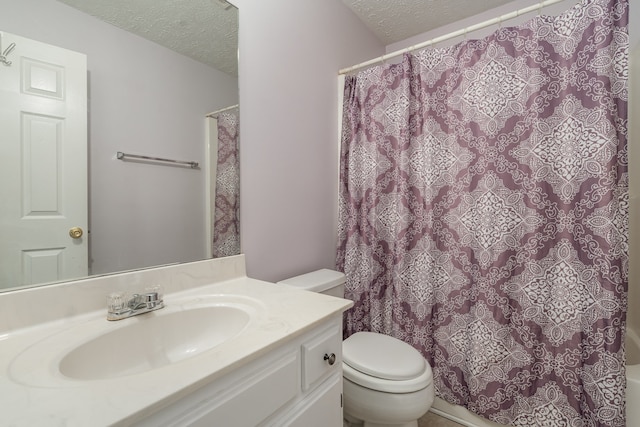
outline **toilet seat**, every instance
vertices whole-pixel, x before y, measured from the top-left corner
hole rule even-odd
[[[430,365],[416,349],[404,342],[387,335],[369,332],[358,332],[343,341],[343,374],[344,378],[369,389],[392,393],[409,393],[424,389],[432,383],[432,373]]]

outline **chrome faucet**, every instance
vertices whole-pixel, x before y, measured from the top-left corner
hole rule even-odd
[[[133,294],[130,298],[126,299],[125,294],[121,292],[113,293],[108,297],[107,320],[112,321],[119,320],[156,310],[163,308],[164,305],[162,297],[158,290],[154,290],[143,294]]]

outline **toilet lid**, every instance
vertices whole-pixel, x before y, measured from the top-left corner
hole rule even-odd
[[[343,377],[345,381],[351,382],[374,391],[379,391],[387,393],[410,393],[422,390],[428,387],[432,386],[432,371],[428,363],[426,363],[424,372],[416,378],[401,381],[397,380],[391,380],[378,378],[361,372],[355,369],[343,362]]]
[[[387,335],[369,332],[359,332],[352,335],[343,341],[343,361],[348,365],[358,371],[378,378],[401,381],[413,379],[424,373],[427,362],[420,353],[410,345],[393,337]]]

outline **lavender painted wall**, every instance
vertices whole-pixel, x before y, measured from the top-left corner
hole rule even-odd
[[[116,152],[120,151],[203,162],[205,138],[205,113],[238,103],[237,79],[100,21],[54,0],[0,0],[0,30],[12,33],[87,54],[89,73],[90,248],[91,272],[96,274],[179,261],[203,259],[205,255],[204,171],[136,163],[125,163],[114,159]],[[152,99],[151,103],[139,101],[139,94]],[[169,124],[170,129],[160,128],[159,124]]]
[[[240,75],[239,79],[241,115],[241,228],[242,248],[247,257],[247,270],[250,277],[274,281],[315,269],[335,267],[338,165],[337,126],[337,73],[339,69],[384,53],[384,47],[339,0],[275,0],[265,1],[233,0],[240,10]]]

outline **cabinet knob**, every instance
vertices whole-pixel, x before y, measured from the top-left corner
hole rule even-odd
[[[324,360],[328,362],[329,365],[334,365],[334,364],[336,360],[336,356],[334,353],[328,354],[325,353],[324,358]]]

